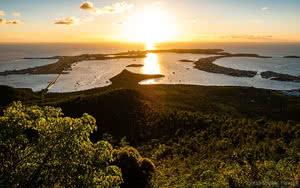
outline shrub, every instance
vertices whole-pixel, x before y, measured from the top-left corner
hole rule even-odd
[[[119,187],[123,181],[121,171],[118,167],[110,164],[113,160],[113,148],[108,142],[103,141],[93,144],[89,138],[90,135],[96,127],[96,121],[92,116],[85,114],[79,118],[74,118],[64,117],[60,108],[34,106],[30,107],[23,106],[20,102],[15,102],[5,110],[3,115],[0,119],[0,185],[6,187],[16,187],[20,186],[29,187],[71,187],[75,186],[82,187]]]
[[[127,188],[136,187],[151,187],[151,179],[154,172],[155,168],[154,164],[148,159],[142,158],[136,149],[132,147],[126,147],[115,150],[114,151],[115,161],[112,163],[122,169],[122,171],[124,182],[121,186],[122,187],[129,187]]]

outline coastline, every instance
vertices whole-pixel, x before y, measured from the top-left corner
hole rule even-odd
[[[140,80],[158,78],[163,77],[163,75],[150,75],[136,74],[126,70],[111,79],[112,84],[108,86],[80,91],[64,93],[48,93],[44,91],[34,92],[30,89],[21,89],[4,86],[0,86],[3,97],[0,101],[0,107],[4,107],[14,101],[23,101],[29,104],[44,105],[51,105],[60,106],[67,102],[81,103],[78,99],[83,98],[92,98],[103,93],[119,90],[131,90],[140,93],[145,99],[159,108],[171,107],[180,110],[196,111],[200,109],[204,112],[212,112],[218,114],[224,114],[242,117],[244,113],[248,116],[258,117],[262,115],[269,116],[273,118],[290,119],[296,119],[300,120],[298,114],[300,107],[299,95],[300,91],[279,91],[249,87],[237,86],[210,86],[188,85],[169,85],[165,84],[157,85],[139,85]]]
[[[239,77],[252,78],[257,75],[257,71],[249,71],[223,67],[215,64],[214,61],[221,58],[242,57],[265,58],[272,58],[269,56],[262,56],[257,54],[239,53],[233,54],[225,52],[221,49],[169,49],[167,50],[158,50],[130,51],[118,53],[104,54],[84,54],[77,56],[62,56],[44,57],[38,58],[30,57],[26,57],[23,59],[59,59],[56,63],[51,64],[37,67],[20,70],[15,70],[0,72],[0,76],[4,76],[16,74],[30,74],[34,75],[45,74],[69,74],[65,71],[70,71],[72,64],[77,63],[82,61],[97,60],[102,60],[121,59],[125,58],[129,59],[144,58],[147,56],[147,53],[176,53],[183,54],[187,53],[192,54],[217,55],[212,57],[202,58],[197,61],[193,61],[185,59],[179,60],[181,62],[194,62],[194,69],[196,69],[210,73],[222,74],[234,77]],[[294,76],[286,74],[282,74],[270,71],[266,71],[261,73],[261,77],[265,79],[269,79],[279,81],[295,82],[299,82],[300,76]],[[56,83],[58,79],[57,78],[53,79],[45,90],[48,91],[49,86],[52,87]],[[145,66],[142,64],[131,64],[126,67],[140,67]],[[296,57],[294,56],[286,56],[289,57]],[[159,78],[157,77],[151,77],[154,78]]]

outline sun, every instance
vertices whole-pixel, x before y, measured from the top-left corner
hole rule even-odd
[[[139,42],[143,42],[147,44],[147,46],[151,46],[153,44],[170,40],[174,38],[176,31],[174,22],[171,18],[167,11],[162,10],[160,7],[153,6],[151,7],[145,8],[140,11],[136,13],[136,15],[131,18],[127,26],[128,36],[129,41]]]

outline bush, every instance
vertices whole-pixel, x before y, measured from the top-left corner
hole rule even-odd
[[[151,181],[155,168],[154,164],[148,159],[142,158],[136,149],[132,147],[125,147],[114,151],[115,160],[113,164],[117,166],[122,169],[122,171],[124,182],[121,186],[122,187],[130,188],[133,187],[151,187]]]
[[[30,107],[23,106],[20,102],[15,102],[5,110],[3,115],[0,119],[0,185],[6,187],[18,187],[21,185],[25,187],[57,187],[55,186],[71,187],[75,186],[82,187],[119,187],[123,181],[122,178],[121,169],[116,166],[110,164],[113,160],[113,148],[108,142],[103,141],[93,144],[89,138],[90,135],[96,127],[96,121],[92,116],[85,114],[79,118],[75,118],[63,117],[63,114],[59,108],[34,106]]]

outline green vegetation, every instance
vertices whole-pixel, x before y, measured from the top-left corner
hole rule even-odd
[[[245,87],[214,87],[179,85],[157,85],[143,86],[136,84],[141,80],[149,77],[124,71],[119,75],[113,78],[111,86],[78,92],[58,94],[54,93],[35,93],[29,90],[17,89],[5,87],[4,93],[6,98],[1,101],[1,109],[7,109],[6,105],[20,99],[28,107],[24,107],[19,103],[15,103],[6,110],[1,118],[1,155],[1,165],[10,165],[17,164],[18,169],[7,166],[1,170],[2,183],[19,182],[24,181],[40,185],[46,183],[52,185],[55,178],[59,179],[56,185],[65,185],[61,180],[73,185],[81,180],[74,178],[78,173],[95,170],[108,178],[108,185],[124,187],[151,187],[151,183],[155,187],[299,187],[300,175],[300,119],[299,115],[300,109],[299,97],[286,96],[275,91]],[[64,131],[54,133],[61,136],[67,142],[61,142],[59,146],[46,131],[59,129]],[[18,166],[17,160],[29,151],[34,151],[34,157],[21,161],[23,165]],[[82,179],[81,185],[97,185],[93,180]],[[43,161],[52,147],[58,149],[50,153],[49,162],[44,165]],[[55,176],[54,173],[64,174],[68,169],[74,169],[65,177]],[[49,128],[41,121],[42,117],[48,122],[53,122]],[[94,158],[90,156],[89,152],[80,154],[88,146]],[[38,173],[40,169],[47,169],[40,173],[40,179],[33,179]],[[78,171],[78,165],[87,164],[83,171]],[[73,126],[77,127],[78,133],[68,129]],[[98,158],[107,151],[108,158]],[[54,165],[64,165],[67,160],[66,166],[61,169]],[[69,117],[62,117],[60,109]],[[8,157],[11,153],[9,147],[16,158]],[[104,169],[113,167],[113,173]],[[70,158],[71,151],[76,154]],[[50,115],[55,112],[61,115]],[[82,120],[89,119],[89,123]],[[100,151],[101,155],[94,153]],[[78,162],[71,163],[73,159]],[[75,146],[70,148],[70,143]],[[97,173],[92,173],[97,177]]]
[[[32,90],[30,89],[14,88],[7,86],[0,86],[1,95],[0,100],[0,108],[8,105],[14,101],[27,101],[38,100],[41,98],[39,94],[37,93],[32,92]],[[2,109],[0,113],[1,115],[2,111]]]
[[[150,182],[154,167],[150,160],[142,158],[134,148],[127,147],[116,150],[106,141],[100,141],[96,143],[92,143],[89,138],[90,134],[96,129],[96,121],[92,116],[85,114],[79,118],[64,117],[60,108],[31,106],[31,107],[23,106],[20,102],[16,103],[15,102],[4,111],[4,116],[0,117],[0,185],[6,187],[79,187],[129,187],[134,185],[132,177],[129,174],[133,173],[140,174],[139,183],[143,187],[147,186]],[[132,164],[138,164],[133,169]]]
[[[148,126],[167,132],[169,131],[168,135],[151,141],[143,145],[138,148],[143,154],[153,160],[157,168],[153,179],[154,187],[255,187],[296,187],[300,182],[300,165],[299,161],[300,157],[300,123],[291,121],[285,122],[279,122],[267,121],[263,119],[258,120],[240,119],[186,112],[170,112],[172,113],[162,115]]]

